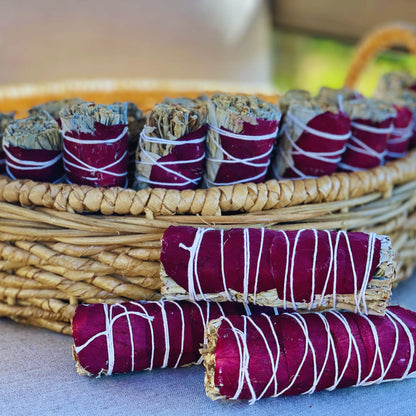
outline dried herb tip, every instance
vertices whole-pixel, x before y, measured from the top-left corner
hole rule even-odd
[[[239,133],[242,131],[244,122],[254,125],[258,124],[257,119],[272,121],[279,121],[281,117],[281,113],[276,105],[265,101],[256,96],[242,95],[232,95],[224,93],[215,93],[208,102],[209,124],[221,126],[235,133]]]
[[[79,104],[86,103],[86,101],[79,98],[68,98],[70,99],[57,100],[44,103],[34,107],[29,110],[29,115],[34,115],[39,113],[45,111],[49,114],[57,121],[60,117],[59,112],[65,107],[70,107]]]
[[[146,135],[150,137],[158,137],[170,140],[176,140],[184,135],[197,130],[206,124],[207,116],[207,111],[205,107],[192,107],[192,108],[182,105],[170,105],[161,103],[163,104],[157,104],[147,115],[146,125],[144,127]]]
[[[358,119],[365,119],[370,120],[373,122],[381,122],[396,115],[396,111],[393,106],[392,103],[387,100],[373,99],[364,98],[360,98],[355,100],[345,102],[345,110],[350,117],[351,120]]]
[[[14,113],[1,113],[0,111],[0,146],[1,144],[3,135],[8,125],[13,121],[14,117]]]
[[[342,102],[354,99],[360,98],[360,94],[355,91],[345,87],[339,89],[335,89],[327,87],[322,87],[319,92],[317,98],[318,102],[327,103],[328,105],[332,105],[337,106],[341,98]]]
[[[398,92],[403,90],[415,88],[414,87],[416,83],[416,79],[410,74],[401,70],[396,72],[390,72],[385,74],[380,77],[376,90],[376,95],[383,94],[389,92]]]
[[[85,133],[94,134],[95,130],[95,123],[99,123],[107,126],[116,125],[127,125],[127,103],[106,105],[90,103],[83,104],[78,104],[71,107],[64,107],[60,112],[63,131],[73,131]]]
[[[3,140],[5,146],[13,146],[28,149],[61,150],[62,148],[62,136],[58,124],[48,113],[44,112],[43,114],[40,113],[24,119],[15,120],[14,122],[9,124],[5,130]]]
[[[181,97],[174,97],[176,98],[166,97],[162,102],[163,104],[174,105],[181,105],[187,107],[197,107],[206,106],[208,101],[208,97],[204,95],[202,95],[195,98]]]
[[[127,116],[128,128],[129,132],[128,135],[129,141],[135,141],[137,146],[138,136],[142,130],[144,126],[145,122],[145,117],[142,111],[138,108],[136,104],[132,102],[117,102],[112,105],[119,106],[123,109],[126,104],[127,106]]]

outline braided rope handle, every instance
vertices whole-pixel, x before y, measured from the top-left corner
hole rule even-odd
[[[392,23],[380,27],[368,33],[357,46],[354,58],[350,66],[345,82],[345,86],[351,89],[355,87],[359,76],[371,59],[381,51],[392,47],[399,46],[405,47],[410,53],[416,56],[416,26],[406,23]]]

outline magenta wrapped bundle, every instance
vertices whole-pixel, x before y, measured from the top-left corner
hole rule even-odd
[[[381,76],[375,92],[375,96],[382,99],[387,99],[401,106],[406,106],[413,114],[413,120],[416,121],[416,79],[408,73],[404,72],[390,72]],[[416,144],[416,123],[413,121],[413,128],[411,137],[409,139],[409,146],[413,148]]]
[[[99,187],[126,186],[127,182],[128,146],[127,105],[78,104],[72,107],[66,107],[60,111],[64,144],[64,165],[68,182]]]
[[[394,128],[394,119],[396,116],[396,111],[393,106],[389,101],[374,99],[368,99],[362,98],[345,103],[345,108],[351,119],[351,137],[347,144],[346,150],[339,165],[339,170],[346,171],[354,171],[372,168],[384,164],[384,160],[387,150],[387,143]]]
[[[35,181],[52,182],[59,182],[63,180],[64,175],[62,161],[62,136],[57,122],[50,116],[46,113],[31,116],[25,119],[16,120],[8,125],[4,133],[3,142],[3,148],[6,158],[6,172],[12,179],[21,178],[31,179]]]
[[[395,274],[394,254],[388,237],[357,232],[304,230],[294,231],[278,231],[263,229],[242,229],[218,230],[202,228],[171,226],[165,231],[162,241],[161,261],[162,265],[162,293],[169,298],[179,299],[251,302],[268,306],[319,310],[331,307],[336,307],[373,313],[383,313],[390,295],[392,280]]]
[[[273,148],[278,130],[281,114],[277,107],[254,96],[230,95],[217,93],[208,102],[208,115],[207,154],[204,178],[205,186],[217,186],[251,182],[259,183],[265,180]]]
[[[264,397],[273,396],[308,394],[325,389],[329,390],[350,386],[361,386],[402,379],[416,376],[416,358],[415,354],[416,332],[416,313],[399,307],[389,307],[385,316],[368,316],[345,312],[330,311],[326,313],[287,314],[271,317],[264,315],[248,317],[236,316],[221,318],[208,324],[206,334],[207,342],[202,352],[206,369],[205,383],[207,395],[212,399],[248,399],[252,403]]]
[[[336,105],[325,103],[308,97],[302,100],[298,98],[289,103],[279,135],[276,154],[272,164],[274,176],[279,179],[285,178],[302,179],[330,174],[335,171],[343,153],[350,134],[350,119],[346,114],[338,109]]]
[[[150,370],[154,368],[175,367],[202,362],[199,349],[204,341],[204,333],[206,325],[210,320],[229,315],[244,314],[250,311],[239,304],[228,303],[222,304],[203,302],[199,303],[159,301],[160,302],[128,302],[114,305],[102,304],[81,305],[77,307],[72,323],[74,342],[74,358],[76,359],[78,372],[85,375],[95,375],[120,373],[145,370]],[[275,313],[271,308],[254,308],[253,313]]]
[[[13,113],[0,113],[0,174],[2,174],[6,172],[6,163],[5,154],[3,150],[3,135],[7,125],[13,121],[14,115]]]
[[[413,134],[413,125],[414,123],[412,111],[408,108],[403,106],[395,105],[396,115],[393,122],[394,128],[387,142],[387,150],[385,160],[392,160],[406,156],[409,146],[409,141]]]
[[[139,188],[152,187],[160,187],[180,190],[197,188],[201,182],[205,152],[206,120],[206,108],[202,102],[189,100],[192,104],[187,105],[175,104],[158,104],[147,115],[146,123],[141,133],[137,150],[136,183],[135,187]]]

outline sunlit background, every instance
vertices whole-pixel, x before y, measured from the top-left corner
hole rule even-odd
[[[317,93],[322,85],[337,88],[341,87],[345,79],[347,68],[352,59],[355,49],[354,43],[344,42],[326,37],[318,37],[285,30],[276,30],[274,34],[274,48],[277,52],[274,58],[274,66],[273,81],[279,91],[295,88],[309,89],[312,93]],[[371,95],[375,88],[380,75],[389,71],[404,70],[414,73],[414,58],[404,51],[396,50],[382,52],[365,69],[358,80],[357,89],[365,95]]]
[[[68,79],[121,77],[128,78],[156,78],[214,80],[254,85],[260,88],[274,86],[281,92],[291,88],[303,88],[315,92],[323,85],[337,87],[342,85],[357,42],[369,30],[379,24],[399,20],[416,21],[416,3],[411,0],[350,0],[346,2],[336,2],[332,0],[181,0],[164,1],[160,0],[73,0],[64,2],[53,0],[0,0],[0,84]],[[364,72],[357,87],[365,94],[371,94],[380,74],[389,70],[406,69],[413,71],[414,59],[403,51],[393,50],[381,54]]]

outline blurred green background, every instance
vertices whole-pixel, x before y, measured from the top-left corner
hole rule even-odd
[[[315,37],[297,33],[293,31],[275,29],[273,33],[273,48],[274,52],[273,75],[274,86],[281,92],[294,88],[309,90],[312,93],[317,93],[321,86],[336,88],[342,87],[356,47],[356,42],[349,43],[323,37]],[[380,75],[389,71],[406,70],[412,73],[414,66],[414,57],[404,51],[396,50],[388,50],[377,56],[375,60],[366,67],[360,76],[357,88],[363,95],[372,95]]]

